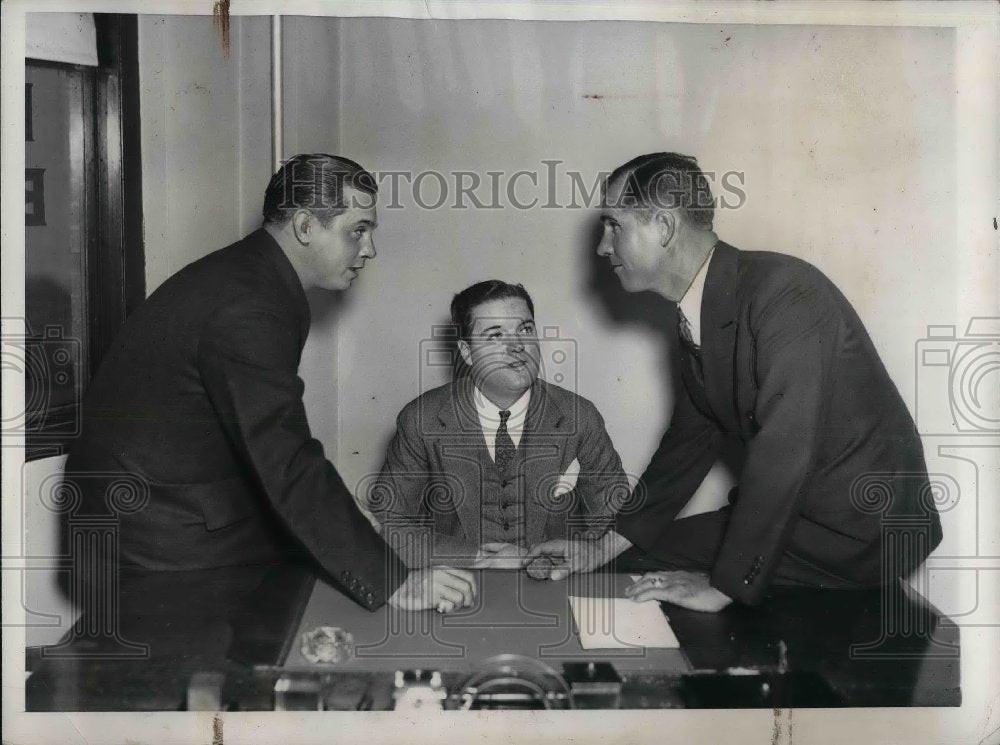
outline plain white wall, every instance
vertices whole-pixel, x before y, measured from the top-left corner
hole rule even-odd
[[[283,19],[284,71],[284,150],[286,157],[301,153],[339,153],[339,39],[331,31],[330,21],[318,18],[289,17]],[[328,457],[335,461],[338,436],[337,412],[340,395],[337,379],[338,348],[337,319],[343,298],[335,294],[319,291],[309,293],[312,321],[309,337],[302,354],[300,369],[307,382],[304,399],[313,435],[323,443]],[[262,200],[265,184],[261,184],[258,199]]]
[[[270,69],[269,20],[257,17],[231,18],[229,56],[224,53],[218,28],[208,16],[144,16],[139,16],[139,50],[144,229],[147,293],[152,293],[164,280],[190,262],[235,241],[259,225],[263,191],[271,174]]]

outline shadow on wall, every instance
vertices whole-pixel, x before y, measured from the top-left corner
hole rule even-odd
[[[637,328],[650,335],[662,351],[660,376],[670,400],[674,401],[679,389],[675,386],[680,385],[679,349],[675,332],[677,321],[676,305],[656,293],[649,291],[631,293],[625,290],[611,269],[608,259],[597,255],[596,250],[602,237],[603,226],[597,218],[587,222],[581,231],[581,250],[585,251],[588,270],[586,278],[586,293],[603,311],[611,325]]]
[[[675,330],[677,326],[677,305],[650,290],[632,294],[623,289],[618,279],[611,270],[607,259],[597,255],[596,249],[601,239],[603,225],[595,219],[585,226],[581,242],[588,264],[587,291],[601,307],[612,325],[639,328],[650,334],[662,352],[660,368],[664,388],[670,401],[676,401],[678,395],[685,395],[679,363],[681,352]],[[734,479],[740,471],[745,455],[742,444],[735,438],[727,437],[723,442],[718,461]],[[668,423],[664,422],[664,432]]]

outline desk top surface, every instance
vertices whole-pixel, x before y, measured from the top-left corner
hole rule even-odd
[[[407,614],[389,606],[370,614],[330,586],[318,580],[295,633],[283,669],[315,669],[328,667],[339,672],[360,671],[392,671],[405,667],[470,673],[486,659],[502,654],[524,655],[555,666],[572,661],[611,662],[619,672],[654,672],[678,675],[692,668],[681,650],[636,647],[625,649],[585,650],[581,647],[568,598],[572,596],[597,597],[621,597],[630,581],[628,575],[602,574],[577,575],[563,581],[533,580],[523,572],[503,571],[482,571],[476,576],[480,586],[475,606],[445,616],[434,611]],[[353,655],[333,665],[311,663],[301,654],[301,634],[319,626],[336,626],[353,635]],[[610,619],[594,619],[612,631]]]
[[[91,637],[86,630],[107,627],[81,620],[69,638],[55,648],[28,651],[27,710],[176,710],[183,707],[188,681],[197,672],[222,671],[252,682],[253,669],[308,666],[298,648],[301,631],[319,624],[346,628],[367,651],[342,670],[347,673],[385,674],[388,670],[420,668],[462,672],[487,657],[507,651],[533,656],[555,667],[582,654],[565,597],[581,593],[570,583],[539,582],[506,572],[484,573],[478,606],[461,614],[366,612],[318,578],[311,568],[295,564],[179,572],[122,573],[114,632]],[[840,591],[800,588],[775,589],[758,608],[735,604],[714,615],[663,605],[682,650],[657,650],[634,656],[618,652],[613,664],[630,680],[646,676],[657,689],[678,688],[709,671],[736,679],[748,671],[769,674],[785,671],[821,679],[829,694],[802,705],[905,706],[952,706],[960,704],[959,630],[949,619],[901,586],[861,591]],[[590,578],[590,592],[620,594],[627,577],[611,575],[613,584]],[[689,705],[732,706],[734,701],[722,695]],[[584,653],[592,661],[610,653],[600,650]],[[423,628],[431,632],[430,656]],[[133,654],[135,645],[146,645],[145,653]],[[266,695],[257,702],[266,708]]]

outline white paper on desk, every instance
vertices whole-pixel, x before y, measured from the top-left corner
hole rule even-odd
[[[655,648],[678,648],[679,644],[658,602],[637,602],[627,598],[573,597],[569,599],[583,649],[615,649],[640,647]]]

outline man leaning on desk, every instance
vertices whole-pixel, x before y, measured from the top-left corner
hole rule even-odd
[[[713,230],[713,201],[708,181],[693,158],[669,152],[639,156],[614,170],[604,183],[601,217],[604,231],[598,249],[628,292],[652,291],[677,304],[682,380],[670,424],[636,488],[631,509],[602,540],[555,541],[533,547],[532,554],[554,556],[572,571],[588,571],[618,556],[619,568],[657,569],[629,588],[631,598],[667,601],[700,611],[719,611],[733,600],[757,604],[771,583],[838,588],[870,587],[911,573],[942,540],[941,526],[928,484],[921,441],[911,417],[863,325],[848,301],[820,271],[799,259],[777,253],[741,251],[719,240]],[[746,454],[729,505],[717,511],[676,519],[729,439]],[[914,522],[912,533],[882,545],[882,520]],[[865,504],[864,480],[877,481],[884,504]]]
[[[606,532],[616,508],[629,495],[629,486],[601,415],[589,400],[539,378],[542,342],[536,332],[533,301],[523,286],[490,279],[473,285],[455,295],[450,308],[461,359],[451,382],[423,394],[403,408],[380,475],[367,495],[370,509],[382,525],[382,534],[411,567],[439,563],[457,566],[518,569],[524,565],[528,547],[546,540],[578,534],[597,538]]]
[[[79,513],[105,514],[106,475],[127,472],[149,484],[148,503],[119,516],[120,564],[147,570],[185,570],[276,562],[305,550],[343,591],[371,611],[387,602],[406,611],[471,605],[476,585],[470,572],[445,568],[409,572],[378,536],[310,432],[303,404],[303,383],[296,373],[311,321],[306,290],[345,291],[376,253],[372,236],[377,224],[375,179],[358,164],[343,157],[322,154],[294,156],[272,177],[265,193],[262,227],[240,241],[192,263],[164,282],[132,316],[104,359],[84,401],[83,430],[67,461],[67,479],[77,481],[83,502]]]

